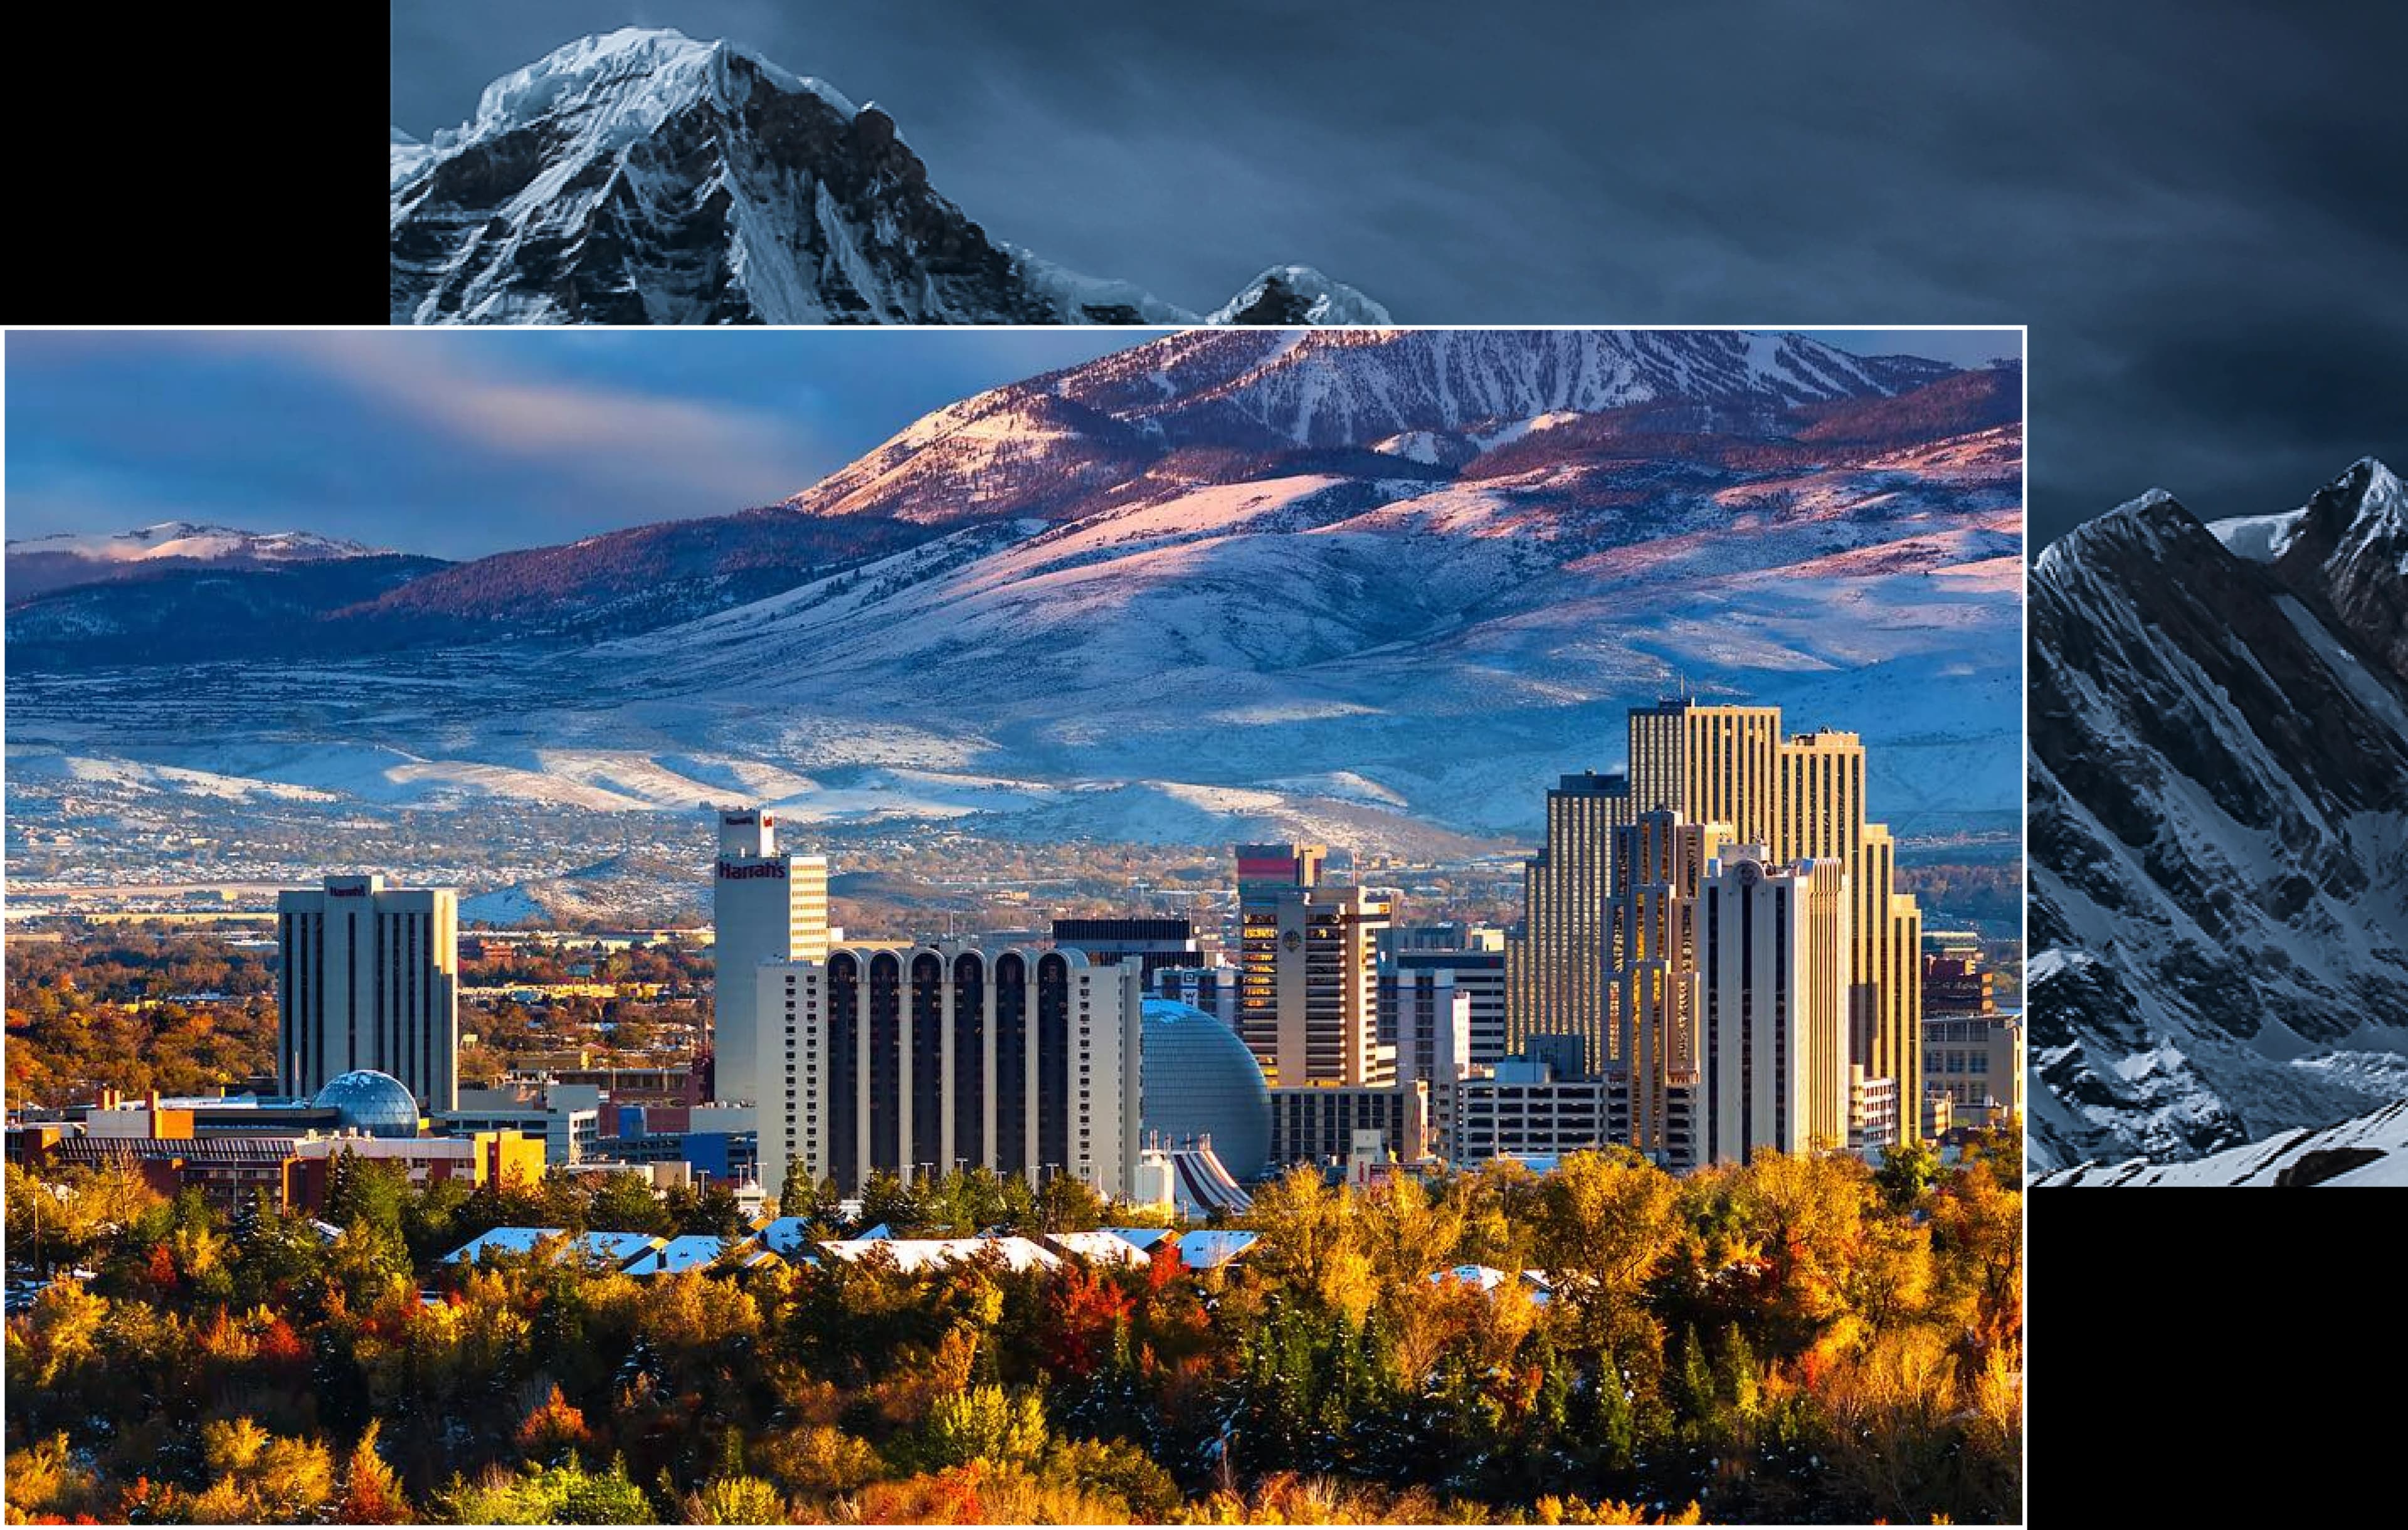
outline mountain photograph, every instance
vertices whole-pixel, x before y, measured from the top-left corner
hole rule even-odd
[[[367,552],[272,567],[195,558],[138,582],[96,561],[85,581],[18,596],[20,559],[56,559],[55,538],[10,543],[7,653],[11,830],[108,801],[142,812],[176,800],[320,802],[367,812],[500,807],[677,813],[743,792],[764,795],[790,823],[948,822],[1016,837],[1198,842],[1278,831],[1399,850],[1495,844],[1531,832],[1555,776],[1593,762],[1630,704],[1687,693],[1860,718],[1895,827],[1910,843],[2013,849],[2021,568],[2021,369],[1849,349],[1816,336],[1735,332],[1194,330],[980,391],[930,412],[785,499],[455,559]]]
[[[2041,552],[2032,574],[2030,718],[2031,1164],[2042,1185],[2399,1182],[2394,1121],[2408,1092],[2408,493],[2385,463],[2360,459],[2295,508],[2202,522],[2169,493],[2156,490],[2079,527]],[[2292,1169],[2297,1155],[2328,1151],[2327,1136],[2361,1156],[2346,1177]]]
[[[1390,317],[1381,304],[1306,265],[1272,265],[1209,314],[1180,307],[1124,280],[1084,276],[993,236],[939,191],[890,116],[734,42],[693,40],[675,31],[628,27],[574,41],[488,85],[472,118],[423,142],[394,126],[391,143],[392,322],[395,323],[592,323],[1382,324]]]

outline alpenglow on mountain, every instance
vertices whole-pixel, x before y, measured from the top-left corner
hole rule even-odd
[[[694,41],[674,31],[630,28],[578,40],[488,86],[473,119],[423,143],[394,127],[391,146],[391,320],[396,323],[1388,323],[1383,307],[1307,265],[1271,265],[1220,308],[1199,316],[1126,282],[1082,276],[994,237],[934,188],[890,117],[733,43]]]
[[[2082,527],[2041,554],[2031,579],[2029,1041],[2034,1077],[2030,1160],[2036,1170],[2068,1169],[2086,1161],[2198,1159],[2283,1132],[2322,1127],[2408,1095],[2408,495],[2384,465],[2366,458],[2293,511],[2204,523],[2158,490]],[[2127,1171],[2057,1182],[2188,1182]]]
[[[308,665],[256,662],[255,625],[184,621],[144,667],[93,653],[103,609],[34,602],[8,611],[9,807],[30,824],[60,804],[157,814],[180,792],[280,812],[294,794],[359,810],[525,801],[592,812],[681,809],[743,794],[793,822],[949,819],[992,834],[1206,843],[1273,835],[1452,854],[1530,829],[1561,772],[1613,765],[1628,706],[1677,689],[1753,698],[1864,733],[1882,761],[1874,786],[1901,836],[1981,836],[2006,851],[2020,822],[2021,372],[1853,355],[1806,337],[1730,334],[1230,329],[1188,331],[951,404],[784,502],[441,566],[266,629]],[[146,603],[115,620],[150,624],[174,615]]]

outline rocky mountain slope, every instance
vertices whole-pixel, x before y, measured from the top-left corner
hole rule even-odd
[[[509,795],[600,811],[765,796],[794,822],[887,815],[1009,825],[1012,833],[1212,841],[1243,828],[1463,853],[1472,836],[1527,832],[1555,774],[1614,762],[1625,707],[1680,685],[1784,702],[1799,723],[1858,727],[1877,748],[1874,805],[1906,835],[2015,836],[2020,667],[2020,427],[1996,411],[2021,379],[1845,353],[1783,336],[1216,330],[1178,335],[941,408],[785,504],[487,559],[430,574],[323,620],[361,644],[342,666],[206,663],[189,650],[175,671],[21,663],[10,638],[11,790],[172,791],[162,766],[206,775],[216,791],[305,789],[382,808],[443,807]],[[1805,439],[1851,411],[1888,403],[1836,434]]]
[[[994,237],[937,190],[890,117],[735,44],[696,42],[672,31],[631,28],[580,39],[488,86],[474,118],[423,144],[394,128],[390,153],[393,322],[612,323],[1193,323],[1200,317],[1125,282],[1081,276]],[[1204,322],[1256,324],[1387,322],[1383,307],[1306,265],[1273,265]]]
[[[2168,494],[2154,491],[2044,550],[2032,573],[2030,762],[2032,1163],[2042,1169],[2137,1153],[2162,1159],[2198,1158],[2286,1127],[2322,1126],[2408,1092],[2408,675],[2390,653],[2408,554],[2397,479],[2371,459],[2356,465],[2298,512],[2202,525]]]

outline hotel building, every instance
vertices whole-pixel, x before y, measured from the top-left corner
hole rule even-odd
[[[1380,934],[1390,922],[1388,899],[1365,888],[1319,881],[1325,851],[1314,845],[1241,845],[1237,847],[1241,975],[1238,1007],[1238,1031],[1273,1087],[1309,1084],[1384,1085],[1393,1080],[1393,1057],[1378,1044],[1376,950]]]
[[[903,1178],[977,1164],[1038,1183],[1054,1173],[1072,1174],[1108,1196],[1131,1188],[1139,1146],[1141,994],[1140,965],[1092,965],[1082,952],[949,942],[894,950],[846,945],[819,962],[767,963],[757,971],[765,1026],[759,1067],[769,1084],[760,1104],[760,1182],[781,1184],[789,1160],[799,1158],[813,1180],[830,1176],[849,1194],[882,1168]]]
[[[1691,823],[1670,809],[1651,809],[1615,834],[1613,897],[1609,911],[1617,963],[1612,977],[1620,1036],[1608,1074],[1616,1094],[1615,1136],[1675,1172],[1698,1166],[1701,1142],[1695,1129],[1700,1060],[1698,900],[1706,873],[1731,836],[1727,825]]]
[[[1518,1052],[1536,1035],[1577,1035],[1584,1037],[1591,1072],[1603,1068],[1612,1056],[1613,1040],[1606,979],[1611,961],[1606,916],[1612,831],[1631,822],[1633,789],[1625,776],[1587,772],[1564,776],[1547,796],[1546,839],[1539,854],[1525,865],[1525,921],[1506,943],[1506,1051]]]
[[[456,1100],[457,1008],[457,898],[453,890],[387,889],[380,875],[328,877],[320,889],[279,893],[279,1087],[286,1095],[310,1098],[331,1080],[357,1068],[390,1074],[410,1090],[422,1111],[449,1109]]]
[[[1769,865],[1761,845],[1726,846],[1700,881],[1698,943],[1702,1060],[1700,1069],[1707,1162],[1744,1162],[1760,1147],[1791,1153],[1845,1146],[1849,1139],[1850,1095],[1846,998],[1849,906],[1844,864],[1829,860],[1782,866]]]
[[[823,961],[828,953],[827,859],[777,851],[773,815],[756,808],[719,811],[719,846],[713,879],[714,970],[712,1032],[715,1096],[725,1101],[757,1101],[760,1086],[756,1069],[760,1028],[756,970],[764,962]]]

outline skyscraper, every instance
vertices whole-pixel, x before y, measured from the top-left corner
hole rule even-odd
[[[1612,831],[1630,822],[1633,799],[1629,780],[1624,776],[1585,772],[1562,776],[1559,786],[1548,793],[1546,839],[1539,854],[1525,865],[1525,921],[1506,943],[1506,1051],[1517,1053],[1533,1035],[1577,1035],[1586,1038],[1588,1070],[1601,1070],[1613,1054],[1606,977],[1611,960],[1606,908],[1611,882]]]
[[[1051,1173],[1070,1173],[1108,1196],[1127,1192],[1139,1145],[1141,1011],[1141,969],[1134,963],[1095,967],[1076,950],[1045,951],[951,941],[902,950],[843,947],[818,961],[767,964],[756,972],[767,1025],[759,1063],[769,1083],[760,1106],[760,1174],[767,1187],[781,1183],[788,1161],[799,1158],[813,1180],[830,1176],[849,1194],[882,1168],[909,1180],[919,1174],[978,1164],[1039,1183]]]
[[[1324,849],[1309,845],[1241,845],[1237,847],[1242,974],[1238,1010],[1239,1031],[1273,1087],[1315,1084],[1373,1085],[1391,1082],[1394,1058],[1378,1045],[1376,946],[1391,914],[1388,900],[1363,888],[1319,882]]]
[[[731,1101],[756,1101],[760,994],[754,970],[765,961],[824,960],[828,951],[826,858],[777,851],[773,816],[758,808],[719,812],[719,851],[713,877],[714,965],[712,1040],[717,1098]]]
[[[1884,825],[1866,822],[1866,758],[1859,736],[1825,730],[1784,738],[1779,708],[1713,705],[1678,698],[1630,712],[1630,780],[1635,808],[1672,808],[1692,822],[1723,822],[1736,841],[1758,846],[1772,867],[1833,857],[1846,865],[1851,904],[1848,1014],[1853,1060],[1873,1075],[1896,1079],[1902,1134],[1911,1141],[1920,1134],[1920,972],[1914,948],[1897,945],[1920,924],[1913,898],[1894,892],[1894,846]]]
[[[1634,810],[1672,808],[1691,822],[1726,823],[1742,841],[1770,849],[1777,845],[1776,811],[1781,717],[1777,708],[1715,705],[1677,698],[1630,711],[1628,722],[1630,794]]]
[[[456,1103],[457,1006],[457,900],[453,890],[386,889],[380,875],[327,877],[322,889],[279,893],[280,1014],[278,1065],[280,1087],[287,1095],[312,1096],[332,1079],[355,1069],[374,1069],[400,1080],[425,1111],[449,1110]]]
[[[1771,866],[1761,845],[1726,846],[1700,883],[1698,934],[1705,1162],[1744,1162],[1760,1147],[1792,1153],[1847,1145],[1850,1100],[1846,996],[1849,903],[1844,865],[1835,859]]]
[[[1612,947],[1619,956],[1613,976],[1620,1037],[1611,1072],[1616,1101],[1614,1135],[1676,1171],[1697,1166],[1703,1146],[1695,1130],[1700,1051],[1697,908],[1705,874],[1729,838],[1727,825],[1691,823],[1670,809],[1652,809],[1615,832],[1613,894],[1610,911]]]

